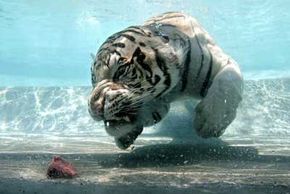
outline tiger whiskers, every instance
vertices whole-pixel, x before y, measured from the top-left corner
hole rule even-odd
[[[119,113],[124,113],[127,115],[137,115],[138,113],[143,104],[147,103],[154,98],[154,97],[150,91],[150,89],[148,90],[147,88],[146,92],[141,92],[139,87],[134,88],[134,86],[143,85],[148,81],[145,80],[141,80],[143,81],[130,85],[132,86],[124,89],[128,90],[129,91],[123,93],[119,93],[121,94],[111,102],[109,101],[110,104],[107,110],[110,117],[118,114]],[[161,86],[156,86],[154,89],[161,90],[162,92],[163,87]],[[152,91],[153,89],[153,87],[152,86]]]

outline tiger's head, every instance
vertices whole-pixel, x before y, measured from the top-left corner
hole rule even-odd
[[[92,64],[91,71],[93,89],[89,98],[89,114],[96,120],[104,120],[107,132],[114,137],[119,137],[129,132],[132,128],[142,124],[142,110],[146,109],[146,104],[150,102],[152,99],[160,97],[166,93],[171,89],[176,76],[172,76],[173,70],[167,65],[171,63],[178,63],[173,51],[172,51],[164,50],[166,47],[159,46],[165,43],[147,34],[137,36],[132,31],[128,30],[127,31],[119,32],[108,38],[100,48]]]

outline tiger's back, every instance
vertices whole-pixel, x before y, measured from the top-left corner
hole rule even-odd
[[[188,95],[199,98],[205,96],[208,88],[210,87],[211,83],[215,76],[223,66],[227,65],[228,61],[232,59],[218,46],[216,44],[212,37],[208,33],[197,21],[196,19],[188,15],[182,13],[176,12],[169,12],[152,18],[145,22],[144,26],[159,26],[159,31],[164,31],[164,34],[172,35],[169,39],[173,40],[172,47],[177,48],[182,48],[179,54],[179,58],[183,59],[183,68],[184,74],[180,74],[184,80],[186,77],[186,86],[183,86],[183,90],[187,96]],[[177,43],[174,44],[174,40],[178,42],[180,38],[188,42],[185,46]],[[172,32],[176,32],[176,34],[172,34]]]

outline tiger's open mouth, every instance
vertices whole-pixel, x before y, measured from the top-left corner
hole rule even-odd
[[[132,129],[135,129],[136,122],[128,122],[124,120],[104,120],[105,128],[108,134],[113,136],[117,138],[125,135],[132,131]]]
[[[122,128],[124,126],[129,124],[130,123],[124,120],[104,120],[105,128],[111,130],[118,130],[118,128]]]
[[[105,128],[108,134],[114,137],[117,145],[119,148],[124,149],[128,148],[142,132],[143,130],[143,126],[139,124],[138,123],[138,122],[131,123],[124,121],[105,121]]]

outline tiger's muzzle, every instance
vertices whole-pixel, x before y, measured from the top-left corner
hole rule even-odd
[[[132,93],[123,85],[119,84],[106,80],[99,83],[92,91],[88,103],[89,107],[88,111],[94,120],[99,121],[103,120],[105,124],[106,131],[111,135],[115,136],[115,137],[123,135],[130,127],[130,126],[135,125],[137,119],[137,115],[138,109],[136,106],[130,106],[134,103],[130,99]]]

